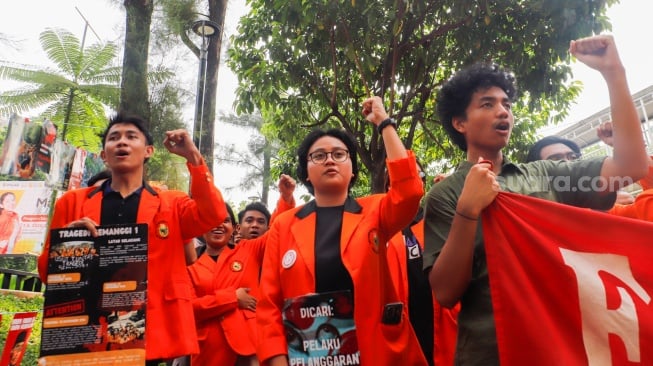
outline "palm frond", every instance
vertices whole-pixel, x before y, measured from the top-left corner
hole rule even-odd
[[[111,66],[111,62],[115,59],[117,52],[117,47],[112,43],[108,43],[104,46],[98,45],[93,45],[83,50],[83,53],[79,70],[77,74],[80,80],[86,80],[88,77],[92,77],[101,72],[108,67]]]
[[[73,77],[78,74],[79,67],[81,56],[80,44],[79,40],[75,35],[68,31],[63,29],[54,29],[48,28],[40,34],[39,38],[43,49],[51,60],[65,73]]]

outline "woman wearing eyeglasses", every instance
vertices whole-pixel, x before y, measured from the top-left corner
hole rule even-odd
[[[390,237],[409,223],[417,211],[423,190],[413,154],[405,149],[396,132],[394,121],[389,118],[379,97],[372,97],[363,102],[363,116],[374,125],[383,138],[392,188],[388,193],[354,199],[349,194],[359,172],[354,140],[348,133],[338,129],[311,131],[298,148],[298,178],[314,196],[314,200],[279,216],[270,229],[264,260],[260,287],[261,297],[257,305],[257,325],[259,340],[257,354],[261,363],[269,365],[308,365],[308,357],[316,364],[413,365],[426,365],[417,340],[408,320],[406,306],[400,301],[406,294],[399,294],[392,284],[393,278],[385,257],[386,244]]]

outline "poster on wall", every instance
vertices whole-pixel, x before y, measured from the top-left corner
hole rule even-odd
[[[34,323],[37,316],[37,312],[22,312],[20,313],[15,313],[10,325],[6,340],[0,361],[0,365],[17,366],[21,364]]]
[[[52,191],[43,181],[0,181],[0,254],[16,254],[29,253],[40,254],[47,231],[48,216]]]
[[[111,365],[145,365],[145,335],[147,284],[147,224],[126,224],[110,226],[98,226],[98,237],[93,237],[88,230],[76,228],[51,229],[47,281],[47,286],[44,296],[43,322],[39,365],[86,365],[90,366]]]

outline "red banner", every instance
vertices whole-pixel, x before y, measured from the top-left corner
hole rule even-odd
[[[483,227],[491,291],[495,316],[501,365],[653,365],[653,223],[618,217],[587,209],[583,209],[516,194],[500,193],[496,200],[483,212]]]
[[[1,366],[18,366],[21,364],[33,326],[35,320],[38,312],[15,313],[13,319],[10,325],[0,363]]]

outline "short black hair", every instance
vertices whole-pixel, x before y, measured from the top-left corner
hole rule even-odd
[[[111,171],[107,169],[105,169],[90,177],[87,182],[87,186],[90,187],[94,186],[98,181],[108,179],[112,177]]]
[[[232,224],[236,224],[237,223],[235,219],[235,215],[232,208],[229,204],[225,202],[225,205],[229,216],[232,222]],[[220,224],[222,223],[218,223],[218,225]]]
[[[247,204],[244,209],[241,210],[238,214],[238,223],[241,223],[246,212],[249,211],[258,211],[262,213],[265,217],[266,219],[266,224],[269,224],[270,219],[271,215],[269,211],[265,205],[261,202],[254,202]]]
[[[147,121],[141,117],[136,115],[131,115],[121,111],[114,115],[110,118],[109,123],[105,130],[101,135],[102,139],[102,148],[104,148],[109,130],[116,124],[129,124],[134,125],[137,129],[143,133],[146,139],[148,145],[153,145],[153,138],[147,128]]]
[[[563,144],[567,146],[574,152],[578,154],[581,154],[580,147],[574,141],[562,138],[554,135],[545,137],[537,141],[533,144],[529,150],[526,160],[526,162],[531,162],[535,161],[542,160],[541,155],[541,150],[547,146],[559,143]]]
[[[515,98],[517,91],[514,75],[510,72],[501,68],[497,64],[477,63],[467,68],[461,70],[454,74],[441,88],[438,94],[436,104],[437,111],[442,125],[454,144],[456,144],[462,151],[467,151],[466,137],[455,129],[452,122],[454,117],[465,116],[467,107],[469,106],[472,96],[475,92],[493,87],[498,87],[502,89],[511,101]]]
[[[310,132],[303,140],[297,150],[298,160],[297,174],[298,178],[306,187],[311,194],[314,194],[314,188],[311,182],[307,181],[308,175],[308,171],[307,167],[308,163],[308,152],[311,146],[320,138],[328,136],[341,140],[346,146],[349,153],[352,166],[352,173],[354,174],[350,182],[349,187],[350,189],[355,183],[358,176],[358,166],[355,141],[351,135],[342,129],[333,128],[328,130],[316,129]]]

